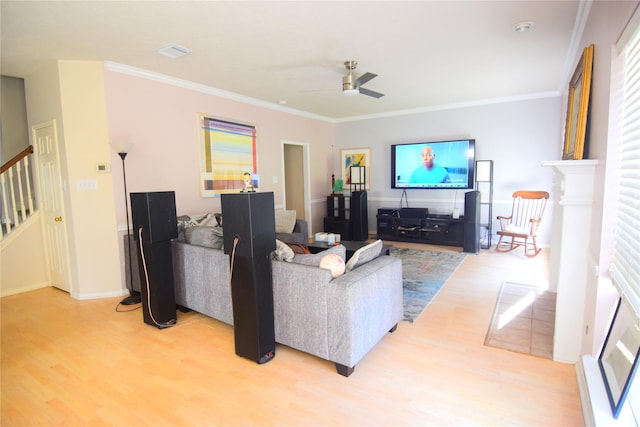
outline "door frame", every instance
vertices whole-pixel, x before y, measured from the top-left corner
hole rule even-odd
[[[305,220],[310,228],[312,223],[311,202],[310,194],[311,190],[310,179],[310,166],[309,143],[284,140],[281,143],[282,184],[283,204],[286,208],[286,183],[285,172],[286,168],[285,161],[285,145],[302,146],[303,166],[303,182],[304,196]],[[309,233],[311,233],[311,229],[309,228]]]

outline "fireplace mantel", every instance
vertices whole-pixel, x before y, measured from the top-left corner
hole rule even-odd
[[[585,335],[584,326],[584,317],[588,263],[588,251],[590,239],[592,204],[594,196],[595,170],[600,161],[594,160],[542,161],[542,167],[551,167],[554,172],[554,182],[553,187],[554,203],[550,257],[550,290],[557,292],[553,358],[557,361],[574,364],[579,360],[582,350],[582,340]]]

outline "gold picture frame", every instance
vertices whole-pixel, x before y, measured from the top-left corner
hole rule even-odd
[[[574,72],[569,86],[567,116],[566,115],[564,146],[563,151],[563,160],[582,160],[587,151],[585,145],[587,134],[587,126],[588,122],[594,50],[593,44],[584,49],[580,60]]]
[[[356,148],[352,149],[341,149],[341,175],[343,182],[344,188],[351,188],[352,184],[350,175],[351,171],[350,167],[365,167],[364,188],[366,190],[370,189],[371,177],[371,152],[370,148]],[[362,184],[360,181],[358,185]]]

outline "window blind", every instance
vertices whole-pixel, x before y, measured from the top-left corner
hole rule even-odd
[[[624,55],[624,90],[623,117],[619,152],[618,195],[616,214],[615,245],[611,272],[614,282],[622,294],[634,308],[638,317],[640,317],[640,26],[637,21],[631,26],[630,31],[623,36],[624,44],[621,48]]]

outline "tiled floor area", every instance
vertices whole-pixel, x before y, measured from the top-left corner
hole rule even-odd
[[[553,355],[553,341],[555,314],[556,294],[530,286],[515,283],[505,282],[502,287],[491,324],[484,344],[490,346],[552,359]]]

